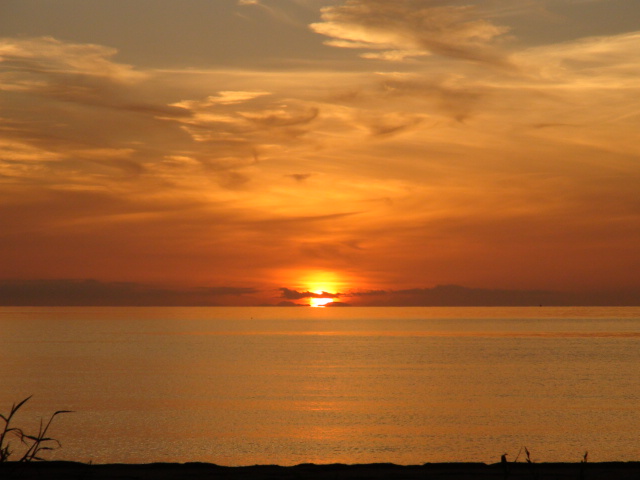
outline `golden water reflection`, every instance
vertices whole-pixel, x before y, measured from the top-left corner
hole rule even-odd
[[[54,457],[99,462],[205,461],[229,465],[264,463],[342,462],[347,463],[390,462],[409,464],[440,461],[496,461],[499,454],[528,445],[543,461],[576,461],[587,448],[594,461],[640,459],[637,442],[640,371],[640,313],[613,318],[610,310],[563,318],[556,310],[550,318],[534,317],[535,308],[518,317],[504,317],[504,310],[486,310],[472,319],[468,309],[430,319],[428,309],[374,311],[354,309],[290,312],[301,309],[230,310],[192,310],[136,309],[122,310],[67,310],[58,318],[50,310],[1,316],[0,350],[4,367],[0,374],[0,405],[9,405],[22,395],[35,394],[28,414],[36,418],[63,407],[78,412],[57,422],[53,435],[65,445]]]

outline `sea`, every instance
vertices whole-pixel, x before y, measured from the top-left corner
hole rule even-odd
[[[0,413],[7,414],[13,404],[31,396],[11,422],[31,434],[57,410],[73,410],[55,417],[47,434],[60,441],[60,448],[42,452],[44,458],[99,463],[208,462],[221,465],[367,463],[421,464],[428,462],[497,462],[505,452],[508,460],[523,459],[526,446],[534,462],[581,461],[587,451],[589,461],[640,461],[640,307],[412,308],[208,307],[204,308],[90,307],[1,307],[0,312]],[[12,438],[12,447],[20,451],[20,440]]]

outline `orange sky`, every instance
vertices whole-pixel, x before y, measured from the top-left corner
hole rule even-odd
[[[23,0],[2,2],[0,12],[0,303],[44,303],[43,291],[97,298],[85,290],[88,278],[109,292],[111,303],[128,303],[153,291],[169,303],[244,304],[308,303],[311,296],[287,299],[282,290],[354,294],[335,297],[343,303],[418,304],[438,285],[458,285],[471,289],[568,292],[605,303],[639,303],[640,272],[640,4],[635,0],[482,0],[474,1],[388,0],[91,0]],[[406,291],[392,302],[389,292]]]

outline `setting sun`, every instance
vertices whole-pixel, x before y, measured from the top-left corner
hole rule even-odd
[[[310,303],[309,303],[311,307],[324,307],[328,304],[333,302],[335,300],[332,298],[310,298]]]
[[[332,271],[314,271],[306,274],[303,281],[307,291],[311,294],[309,297],[309,305],[312,307],[323,307],[338,300],[339,294],[345,287],[344,282],[339,275]],[[310,296],[315,294],[319,297]],[[336,294],[334,298],[333,294]]]

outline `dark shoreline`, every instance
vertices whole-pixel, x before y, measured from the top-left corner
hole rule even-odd
[[[546,480],[640,480],[640,462],[564,463],[511,463],[505,464],[463,463],[432,463],[404,466],[392,464],[358,464],[354,465],[338,464],[323,465],[305,464],[287,467],[272,465],[229,467],[203,463],[101,464],[96,465],[73,462],[55,461],[34,463],[11,463],[0,464],[0,480],[34,480],[38,479],[65,480],[161,480],[180,479],[201,480],[209,479],[238,480],[357,480],[380,480],[384,479],[405,480]]]

